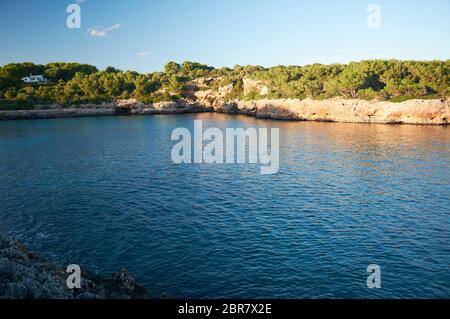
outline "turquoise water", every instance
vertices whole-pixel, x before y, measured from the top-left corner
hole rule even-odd
[[[109,274],[125,266],[156,298],[166,293],[174,297],[295,298],[450,297],[450,127],[402,126],[266,121],[247,117],[216,114],[193,115],[87,118],[0,122],[0,232],[16,237],[51,259],[64,264],[76,263],[88,269]],[[178,127],[192,128],[194,119],[203,119],[205,127],[280,127],[280,172],[275,175],[259,175],[259,165],[174,165],[170,158],[172,130]],[[381,289],[367,289],[366,267],[374,263],[381,266]]]

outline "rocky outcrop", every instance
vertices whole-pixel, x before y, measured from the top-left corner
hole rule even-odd
[[[137,284],[127,271],[123,269],[119,272],[113,274],[111,279],[88,272],[82,271],[81,289],[68,289],[66,282],[68,274],[63,267],[59,266],[47,261],[29,250],[19,242],[0,235],[0,299],[116,299],[140,299],[147,298],[148,294],[146,289]]]
[[[111,103],[104,103],[97,105],[80,105],[75,107],[63,108],[53,105],[46,109],[41,106],[35,109],[31,110],[0,111],[0,120],[38,119],[60,118],[79,117],[105,116],[122,115],[142,115],[165,114],[174,114],[187,113],[206,112],[213,111],[213,108],[209,108],[204,106],[199,106],[195,101],[189,100],[182,100],[175,102],[162,102],[151,104],[146,104],[133,99],[121,100]]]
[[[207,108],[211,108],[215,111],[221,112],[226,107],[227,103],[225,100],[226,95],[230,93],[233,88],[233,84],[221,87],[217,90],[213,90],[209,89],[195,92],[195,98],[198,105],[201,105]]]
[[[319,100],[310,100],[312,99],[298,100],[292,99],[280,100],[237,101],[237,113],[249,114],[262,118],[282,119],[312,121],[344,122],[359,123],[417,124],[444,125],[450,122],[450,99],[444,100],[409,100],[401,103],[397,103],[381,101],[370,101],[354,99],[349,99],[335,98],[337,99]]]
[[[113,109],[108,108],[102,109],[94,108],[96,109],[80,109],[82,108],[59,109],[53,108],[55,109],[44,109],[26,110],[4,111],[0,111],[0,120],[34,119],[53,118],[78,117],[103,116],[112,116],[118,113]]]
[[[162,102],[146,105],[148,104],[141,104],[136,107],[129,109],[129,114],[136,115],[141,115],[164,114],[179,114],[186,113],[209,112],[214,110],[208,107],[199,105],[193,100],[181,100],[176,102]]]
[[[322,100],[300,99],[282,99],[240,100],[226,101],[226,96],[233,88],[225,86],[216,90],[204,90],[196,92],[195,96],[198,104],[212,108],[217,112],[233,114],[243,114],[257,117],[284,120],[317,121],[362,123],[413,124],[446,125],[450,122],[450,99],[436,99],[422,100],[418,99],[397,103],[385,101],[337,98]],[[244,86],[245,91],[258,90],[264,90],[264,86],[257,81],[246,79]]]
[[[232,114],[243,114],[263,118],[282,120],[317,121],[361,123],[414,124],[439,125],[447,125],[450,121],[450,99],[410,100],[400,103],[383,101],[335,98],[326,100],[315,100],[307,99],[303,100],[291,99],[267,100],[269,99],[247,101],[243,100],[226,101],[225,97],[230,88],[225,87],[215,91],[211,90],[197,91],[193,99],[185,99],[174,102],[163,102],[151,104],[146,104],[133,99],[120,101],[90,108],[82,107],[63,109],[56,108],[45,110],[9,111],[0,111],[0,120],[46,118],[92,116],[133,115],[172,114],[204,112],[216,112]]]
[[[243,91],[244,95],[247,95],[253,93],[251,92],[255,92],[263,96],[267,96],[267,95],[269,91],[268,87],[261,82],[250,78],[243,78]]]

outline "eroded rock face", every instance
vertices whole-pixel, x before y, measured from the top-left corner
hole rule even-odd
[[[23,245],[19,242],[0,235],[0,299],[100,299],[111,298],[116,299],[147,298],[148,294],[146,289],[137,284],[125,269],[112,275],[112,278],[107,278],[88,272],[82,272],[81,289],[68,289],[66,282],[68,275],[63,267],[51,263],[31,252]]]
[[[131,109],[135,108],[139,108],[144,106],[144,103],[140,102],[137,100],[133,98],[129,98],[131,99],[127,99],[119,100],[117,101],[115,107]]]
[[[269,90],[268,87],[261,82],[250,78],[243,78],[243,85],[244,95],[246,95],[252,93],[253,91],[256,92],[262,96],[267,96]]]
[[[132,99],[120,101],[108,104],[101,108],[79,108],[34,110],[0,111],[0,120],[70,117],[91,116],[134,115],[171,114],[205,112],[216,112],[232,114],[242,114],[264,118],[284,120],[323,121],[332,122],[369,123],[385,123],[390,124],[397,123],[412,124],[445,125],[450,124],[450,99],[442,100],[437,99],[429,100],[410,100],[400,103],[337,98],[325,100],[310,100],[285,99],[271,100],[267,99],[259,100],[235,100],[227,101],[225,97],[227,92],[226,88],[218,91],[208,90],[196,92],[194,99],[184,99],[174,102],[162,102],[151,104],[145,104]]]
[[[291,120],[363,123],[385,123],[390,124],[394,123],[415,124],[444,125],[450,123],[450,99],[444,100],[435,99],[429,100],[414,99],[399,103],[382,101],[338,98],[323,100],[317,100],[307,99],[303,100],[293,99],[281,99],[271,100],[267,99],[257,100],[235,100],[229,101],[225,99],[227,90],[225,86],[221,89],[198,91],[195,95],[197,104],[205,107],[212,108],[217,112],[235,114],[244,114],[264,118]],[[260,89],[255,81],[250,83],[247,80],[247,90],[256,88]]]
[[[340,122],[363,123],[389,123],[420,124],[441,125],[450,123],[450,99],[444,100],[410,100],[400,103],[361,100],[355,99],[337,99],[319,100],[313,100],[309,99],[301,100],[291,99],[247,101],[240,101],[237,103],[238,107],[238,113],[247,114],[252,113],[258,117],[278,119],[320,121]]]
[[[231,83],[230,85],[220,88],[216,92],[215,90],[211,90],[197,91],[195,94],[196,103],[204,107],[211,108],[215,111],[221,112],[225,109],[227,104],[228,104],[225,100],[225,96],[230,93],[233,87]]]
[[[92,109],[76,109],[72,108],[64,109],[60,108],[50,109],[19,110],[9,111],[0,111],[0,120],[33,119],[63,118],[76,117],[81,117],[104,116],[111,116],[117,114],[114,108],[106,108],[102,109],[97,107]]]

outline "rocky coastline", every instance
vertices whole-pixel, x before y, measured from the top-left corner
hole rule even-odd
[[[194,99],[185,99],[174,102],[163,102],[151,104],[144,104],[133,99],[127,100],[121,100],[110,103],[83,105],[67,108],[63,108],[57,105],[47,106],[38,106],[32,110],[0,111],[0,120],[37,119],[100,116],[173,114],[207,112],[215,112],[231,114],[240,114],[262,118],[281,120],[333,122],[360,123],[395,124],[448,125],[450,121],[450,99],[408,100],[404,102],[398,103],[384,101],[336,98],[325,100],[315,100],[307,99],[303,100],[291,99],[267,100],[242,100],[224,101],[220,95],[208,95],[203,93]]]
[[[0,299],[144,299],[148,298],[148,293],[146,289],[138,284],[125,269],[113,274],[109,277],[102,276],[82,270],[81,277],[81,288],[69,289],[66,284],[67,278],[70,274],[66,273],[66,268],[55,264],[46,260],[37,254],[28,250],[24,245],[17,241],[0,235]]]

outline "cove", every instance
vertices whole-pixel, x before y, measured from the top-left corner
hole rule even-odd
[[[212,113],[174,115],[102,117],[0,122],[0,233],[16,238],[48,259],[64,265],[73,264],[100,274],[110,274],[123,267],[156,298],[163,296],[188,298],[448,298],[448,246],[450,231],[448,216],[450,175],[441,173],[450,171],[450,133],[448,127],[424,126],[271,121],[247,116]],[[170,157],[174,142],[169,139],[176,128],[188,128],[192,133],[194,120],[202,120],[205,128],[213,127],[225,132],[227,128],[279,128],[279,173],[262,176],[256,164],[204,165],[175,164]],[[366,268],[369,264],[378,264],[382,270],[382,289],[368,289]]]

